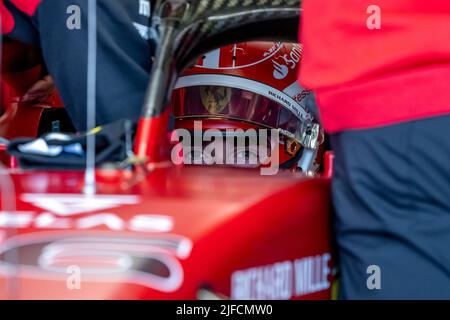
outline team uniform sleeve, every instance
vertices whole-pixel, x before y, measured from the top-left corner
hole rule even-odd
[[[450,1],[434,0],[423,1],[419,0],[376,0],[379,11],[376,15],[370,11],[373,1],[367,0],[303,0],[301,39],[304,46],[300,79],[303,86],[316,92],[318,104],[321,110],[323,124],[326,130],[331,133],[347,130],[364,129],[388,125],[450,113],[450,93],[448,89],[450,76]],[[370,23],[375,15],[380,24],[377,28]]]

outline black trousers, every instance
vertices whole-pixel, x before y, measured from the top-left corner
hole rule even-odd
[[[342,274],[340,290],[340,299],[450,299],[450,116],[437,117],[368,130],[348,131],[331,136],[331,142],[336,154],[335,174],[333,182],[333,194],[336,213],[336,229],[340,258],[340,267]]]

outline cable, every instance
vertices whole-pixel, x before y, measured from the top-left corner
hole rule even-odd
[[[84,192],[87,195],[94,195],[96,191],[96,179],[95,175],[96,161],[96,136],[93,131],[96,126],[96,84],[97,62],[97,0],[88,0],[88,47],[87,70],[87,133],[87,147],[86,166]]]

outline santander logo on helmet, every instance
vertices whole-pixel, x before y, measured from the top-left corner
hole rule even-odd
[[[274,67],[275,70],[274,70],[273,74],[274,78],[280,80],[286,78],[289,72],[289,68],[285,65],[283,65],[274,60],[272,60]]]

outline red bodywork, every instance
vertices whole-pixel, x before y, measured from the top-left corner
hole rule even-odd
[[[330,199],[328,179],[304,179],[289,173],[273,177],[261,177],[256,171],[196,167],[176,168],[158,169],[147,176],[128,178],[114,176],[99,179],[99,196],[91,198],[82,196],[83,174],[71,172],[32,172],[11,174],[16,190],[17,207],[13,214],[21,216],[21,221],[16,221],[16,228],[1,228],[2,250],[0,268],[0,298],[46,299],[195,299],[199,290],[204,287],[229,297],[233,272],[251,268],[289,262],[291,270],[273,274],[280,281],[289,281],[288,285],[295,293],[295,281],[307,281],[310,288],[323,281],[323,272],[327,273],[326,281],[331,282],[332,261],[326,261],[327,265],[321,265],[322,261],[316,260],[310,269],[301,268],[305,275],[295,271],[295,261],[307,257],[322,257],[326,254],[331,254],[329,225]],[[66,213],[55,205],[53,211],[40,207],[40,201],[66,204],[71,195],[78,198],[77,202],[94,205],[105,195],[115,198],[119,203],[124,195],[135,195],[135,204],[119,205],[84,213]],[[121,245],[133,240],[148,242],[147,263],[138,263],[123,269],[116,258],[143,254]],[[66,269],[72,265],[102,269],[92,275],[81,275],[81,290],[68,290],[67,283],[69,276]],[[277,280],[266,279],[267,288],[262,287],[261,298],[283,298],[275,285]],[[157,283],[172,277],[181,277],[180,282],[166,292],[163,285]],[[324,290],[301,298],[330,298],[330,290]],[[46,262],[45,256],[59,241],[59,251]],[[115,242],[114,249],[101,246],[93,250],[93,244]],[[11,269],[7,255],[15,256],[18,268]],[[155,220],[155,227],[152,231],[151,216],[162,216],[162,221]],[[257,286],[265,283],[246,279],[247,283],[254,281],[252,290],[258,290]],[[157,243],[162,239],[180,243],[171,245]],[[162,261],[167,269],[163,270],[161,263],[150,263],[152,259]],[[15,284],[17,291],[8,291],[8,285]],[[135,273],[139,273],[145,279],[140,279]],[[85,242],[74,247],[81,240]],[[143,226],[139,226],[140,218]]]
[[[169,165],[153,166],[153,170],[121,171],[97,171],[98,193],[91,197],[83,195],[83,172],[44,172],[9,169],[1,174],[0,241],[0,299],[190,299],[205,298],[199,293],[204,289],[219,296],[243,299],[329,299],[331,295],[332,272],[333,266],[330,225],[331,199],[329,178],[308,178],[300,174],[287,172],[274,176],[260,176],[258,170],[210,167],[178,167]],[[8,125],[18,130],[14,136],[33,136],[23,123],[39,123],[39,112],[20,119],[9,118]],[[150,156],[153,152],[138,144],[141,156]],[[11,162],[0,148],[0,154],[7,164]]]

